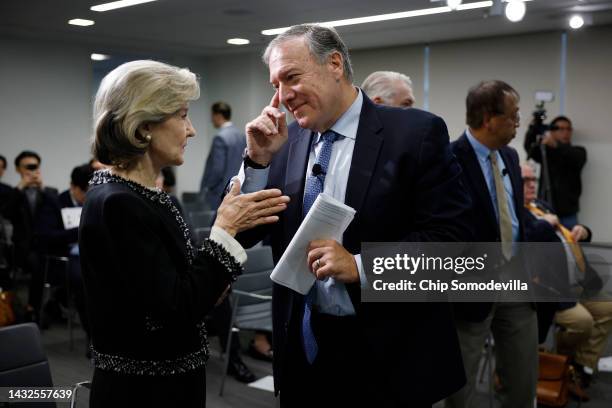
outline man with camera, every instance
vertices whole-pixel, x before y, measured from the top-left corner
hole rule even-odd
[[[566,116],[557,116],[547,128],[543,123],[544,117],[541,110],[534,112],[534,119],[531,123],[525,138],[525,148],[529,157],[542,165],[538,196],[551,203],[562,224],[571,230],[578,223],[577,214],[579,210],[579,198],[582,190],[581,181],[581,172],[587,160],[585,147],[571,145],[572,131],[572,122]]]

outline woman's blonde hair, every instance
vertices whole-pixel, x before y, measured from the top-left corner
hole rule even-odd
[[[139,126],[149,123],[159,123],[178,111],[188,102],[199,98],[200,91],[198,80],[195,74],[185,68],[180,68],[152,60],[140,60],[126,63],[116,68],[104,77],[96,94],[93,116],[94,122],[94,133],[92,150],[94,157],[104,164],[128,167],[146,152],[149,142],[138,130]]]

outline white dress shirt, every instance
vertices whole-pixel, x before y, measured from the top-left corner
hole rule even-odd
[[[342,136],[334,143],[324,183],[324,192],[341,202],[345,201],[346,190],[363,100],[362,90],[357,89],[357,96],[352,104],[331,127],[333,131]],[[319,312],[339,316],[354,315],[355,311],[344,284],[331,278],[316,282],[316,294],[314,304]],[[241,189],[243,193],[255,192],[265,188],[268,179],[269,167],[265,169],[252,169],[243,165],[237,177],[241,182]],[[310,150],[306,176],[312,171],[312,167],[322,146],[321,139],[321,133],[317,133]],[[362,287],[367,284],[360,254],[354,255],[357,266]]]

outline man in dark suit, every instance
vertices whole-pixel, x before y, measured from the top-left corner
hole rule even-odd
[[[226,102],[218,102],[213,104],[211,109],[212,113],[211,119],[214,127],[218,129],[218,133],[214,136],[211,148],[206,162],[204,174],[201,181],[200,194],[211,210],[217,210],[222,200],[224,189],[228,182],[238,171],[242,161],[242,157],[246,144],[245,135],[232,124],[231,119],[231,108]]]
[[[475,231],[475,242],[500,242],[500,250],[495,263],[503,264],[497,272],[501,274],[504,267],[513,268],[521,267],[522,262],[513,243],[524,241],[523,220],[523,194],[521,173],[517,152],[507,145],[516,136],[516,129],[519,125],[519,95],[511,86],[501,81],[484,81],[471,88],[466,100],[468,130],[450,145],[463,170],[462,179],[472,198],[472,225]],[[496,370],[501,382],[500,394],[503,408],[533,408],[537,378],[537,321],[535,311],[530,303],[501,301],[494,303],[461,303],[455,305],[455,317],[468,383],[461,391],[447,400],[447,407],[472,407],[478,365],[487,334],[492,331],[495,340]]]
[[[42,297],[44,265],[44,255],[64,255],[67,251],[67,244],[78,241],[78,232],[77,228],[65,230],[63,224],[58,197],[56,189],[43,186],[42,177],[40,169],[41,159],[37,153],[30,151],[23,151],[15,158],[15,167],[21,178],[17,186],[9,194],[4,212],[5,216],[13,225],[13,239],[15,250],[15,261],[17,266],[22,268],[32,276],[29,287],[29,298],[26,312],[35,319],[40,311]]]
[[[291,28],[270,42],[264,55],[276,93],[262,114],[247,124],[247,152],[240,175],[243,193],[274,185],[292,199],[274,227],[255,230],[239,237],[245,245],[252,245],[270,232],[275,261],[279,260],[317,195],[322,191],[356,209],[356,215],[340,242],[329,240],[311,241],[308,255],[309,266],[318,279],[306,297],[277,283],[273,289],[274,355],[275,387],[283,407],[342,406],[420,407],[429,406],[460,388],[466,381],[448,303],[360,303],[360,287],[367,285],[361,254],[361,242],[408,241],[466,241],[472,235],[465,218],[470,206],[469,198],[460,182],[461,171],[449,149],[446,125],[440,117],[416,109],[406,110],[375,105],[352,82],[352,71],[347,48],[335,30],[315,25],[300,25]],[[288,128],[280,104],[293,114],[296,120]]]

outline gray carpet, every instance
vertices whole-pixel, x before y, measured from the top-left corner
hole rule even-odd
[[[55,386],[68,386],[77,382],[90,379],[92,374],[92,366],[85,357],[85,339],[81,330],[77,327],[74,332],[75,336],[74,351],[69,351],[69,339],[68,332],[65,326],[56,323],[49,329],[42,332],[43,343],[50,363]],[[231,377],[227,377],[224,396],[220,397],[218,393],[221,380],[222,365],[217,339],[212,337],[211,342],[213,350],[213,355],[209,361],[207,371],[207,408],[273,408],[277,406],[273,393],[249,387],[238,382]],[[591,401],[582,405],[586,408],[612,408],[612,373],[600,373],[595,382],[588,390]],[[271,364],[243,356],[244,361],[259,378],[272,374]],[[489,408],[488,382],[485,374],[483,383],[478,386],[477,403],[474,408]],[[79,399],[78,407],[87,407],[88,392],[84,390]],[[612,338],[608,345],[605,355],[612,355]],[[248,344],[248,333],[244,333],[242,344]],[[493,407],[500,407],[499,403],[493,398]],[[576,407],[577,403],[572,401],[567,407]],[[63,408],[68,406],[61,403],[57,408]],[[438,408],[444,405],[439,403],[433,407]]]

